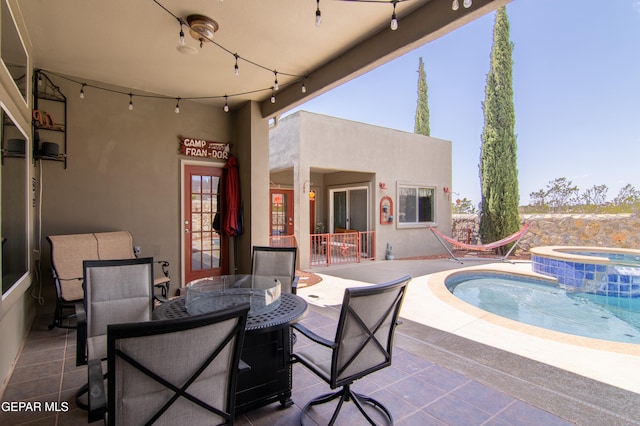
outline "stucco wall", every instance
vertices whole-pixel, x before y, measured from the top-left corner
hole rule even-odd
[[[435,187],[436,217],[437,224],[445,223],[448,228],[450,222],[451,206],[447,195],[443,191],[443,187],[451,187],[451,142],[444,140],[386,128],[300,111],[281,120],[270,133],[272,178],[279,180],[282,185],[290,184],[293,190],[301,194],[309,180],[317,186],[319,179],[313,176],[322,175],[322,191],[318,193],[317,205],[323,206],[316,216],[316,222],[329,223],[329,187],[355,183],[365,183],[370,186],[371,206],[371,223],[376,232],[377,246],[376,257],[384,260],[386,244],[391,243],[395,257],[406,257],[441,253],[442,249],[433,240],[426,238],[425,227],[415,228],[400,228],[396,220],[392,225],[380,225],[379,202],[383,196],[392,197],[394,204],[394,214],[397,213],[397,187],[399,183],[417,184]],[[306,211],[297,203],[296,208],[302,211],[296,217],[298,223],[308,223],[308,205]],[[302,257],[306,249],[303,232],[298,239]],[[286,176],[281,170],[290,170],[290,182],[286,182]],[[379,189],[379,182],[385,182],[387,189]]]
[[[552,245],[617,247],[624,248],[640,248],[640,216],[635,214],[528,214],[521,216],[521,221],[531,224],[530,230],[521,241],[519,246],[522,251],[528,251],[531,247]],[[452,222],[453,229],[471,229],[472,243],[477,244],[479,240],[478,233],[478,226],[479,220],[477,215],[453,215]]]

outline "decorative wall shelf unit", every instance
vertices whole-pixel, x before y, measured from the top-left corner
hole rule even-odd
[[[66,133],[67,113],[67,98],[42,70],[35,69],[33,80],[33,114],[32,118],[33,136],[33,160],[63,161],[65,170],[67,166],[67,137]]]

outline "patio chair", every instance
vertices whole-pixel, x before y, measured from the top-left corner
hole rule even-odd
[[[295,275],[296,265],[297,247],[272,247],[254,246],[252,256],[252,275],[271,276],[278,279],[281,284],[281,291],[283,292],[296,294],[299,277]]]
[[[106,415],[106,424],[111,425],[141,425],[148,424],[173,425],[232,425],[235,417],[236,383],[249,306],[247,303],[211,313],[187,318],[137,323],[114,324],[108,326],[107,395],[105,395],[101,362],[97,360],[90,361],[89,367],[91,382],[89,423]]]
[[[300,413],[300,423],[303,424],[304,417],[311,406],[325,403],[340,398],[331,418],[329,426],[335,423],[344,402],[353,401],[357,408],[370,424],[376,424],[370,413],[365,410],[365,404],[372,405],[393,425],[392,414],[380,402],[351,390],[354,381],[374,372],[391,365],[393,337],[402,303],[410,277],[406,276],[399,279],[379,285],[345,289],[342,306],[334,340],[325,339],[297,322],[292,327],[317,344],[303,346],[291,356],[294,363],[298,361],[330,385],[330,389],[342,388],[336,392],[319,396],[306,404]]]
[[[76,337],[76,366],[87,364],[89,360],[104,360],[107,356],[107,326],[115,323],[151,321],[152,317],[153,301],[153,258],[83,261],[84,305],[77,308],[78,322]],[[85,404],[78,399],[87,391],[87,386],[82,386],[76,394],[76,402],[79,407],[85,408]]]

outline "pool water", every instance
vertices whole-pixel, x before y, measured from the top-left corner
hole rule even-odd
[[[584,293],[567,293],[552,282],[506,274],[486,274],[474,272],[467,274],[457,274],[446,280],[446,286],[456,297],[483,310],[520,322],[539,327],[580,336],[619,342],[640,344],[640,299],[611,297],[601,295]]]

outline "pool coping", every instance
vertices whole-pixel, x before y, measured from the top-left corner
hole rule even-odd
[[[574,262],[579,262],[583,261],[587,263],[596,264],[602,264],[607,265],[613,262],[609,258],[605,257],[592,256],[576,254],[575,252],[609,253],[622,254],[631,254],[640,256],[640,250],[623,248],[600,247],[594,246],[541,246],[529,248],[532,256],[538,256],[560,260]]]

